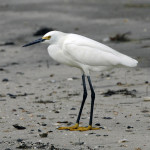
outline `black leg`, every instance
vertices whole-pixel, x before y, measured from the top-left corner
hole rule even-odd
[[[82,77],[83,89],[83,98],[80,109],[77,119],[76,123],[80,124],[79,123],[80,119],[84,105],[85,101],[87,97],[87,92],[85,79],[85,75],[83,73]]]
[[[94,106],[95,94],[92,84],[90,77],[91,76],[87,76],[89,84],[91,91],[91,109],[90,116],[89,125],[92,126],[93,112]]]
[[[83,94],[83,98],[80,109],[77,119],[76,124],[74,126],[68,127],[61,127],[57,129],[61,130],[65,130],[76,131],[83,131],[94,130],[98,130],[101,128],[93,128],[92,125],[93,112],[94,106],[95,94],[90,78],[90,76],[87,76],[91,91],[91,110],[90,115],[89,126],[87,127],[79,127],[79,123],[82,112],[86,98],[87,98],[87,92],[85,80],[85,76],[83,73],[82,77],[83,87],[83,92],[84,90]]]

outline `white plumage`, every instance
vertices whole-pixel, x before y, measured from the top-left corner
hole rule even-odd
[[[127,66],[128,67],[134,67],[136,66],[138,62],[134,59],[128,56],[118,52],[109,47],[105,45],[88,38],[75,34],[69,34],[57,31],[51,31],[53,32],[49,32],[39,39],[23,46],[24,47],[32,45],[40,42],[44,42],[49,43],[48,52],[51,57],[55,60],[61,63],[63,63],[70,66],[79,68],[82,72],[83,94],[83,98],[77,120],[75,125],[70,127],[60,127],[59,130],[65,130],[78,131],[97,130],[100,128],[93,128],[92,126],[93,110],[94,106],[95,94],[90,77],[90,71],[101,71],[111,69],[115,67]],[[85,75],[86,75],[88,80],[91,92],[91,107],[89,125],[88,127],[79,127],[79,123],[83,108],[85,101],[87,97],[87,92],[86,88]]]
[[[101,71],[109,69],[116,67],[123,66],[134,67],[136,66],[138,62],[130,57],[120,53],[107,46],[103,44],[93,40],[80,35],[74,34],[67,34],[62,32],[56,31],[52,31],[43,36],[44,37],[51,36],[51,38],[49,41],[45,40],[51,45],[48,48],[49,55],[55,60],[61,63],[63,63],[71,66],[80,68],[86,75],[89,75],[90,70],[91,71]]]

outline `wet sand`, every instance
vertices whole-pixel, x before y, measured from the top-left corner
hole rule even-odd
[[[0,149],[45,149],[81,149],[126,150],[149,150],[150,144],[150,137],[149,133],[150,129],[150,101],[144,101],[144,97],[150,97],[150,61],[149,57],[150,53],[149,49],[150,17],[150,4],[148,0],[141,1],[126,1],[114,0],[113,2],[107,1],[85,1],[73,0],[69,1],[53,0],[20,1],[16,0],[11,1],[5,0],[5,1],[0,0],[0,29],[1,33],[0,40],[0,125],[1,132],[0,137]],[[75,123],[82,97],[81,75],[79,70],[65,66],[54,61],[49,57],[46,49],[47,45],[39,44],[31,47],[21,48],[24,44],[38,38],[32,35],[42,27],[47,27],[66,32],[71,32],[83,35],[89,37],[105,44],[113,48],[138,60],[140,64],[135,68],[124,68],[116,69],[106,72],[92,73],[91,77],[92,79],[96,94],[93,125],[102,127],[102,129],[97,131],[78,132],[64,131],[56,130],[60,126],[71,125]],[[81,119],[81,125],[87,126],[89,121],[90,101],[90,90],[88,86],[88,96]],[[126,37],[130,40],[125,42],[115,41],[108,41],[109,37],[115,37],[116,34],[122,34],[130,31],[132,33]],[[102,94],[108,92],[108,90],[113,90],[114,94],[106,96]],[[13,126],[17,124],[24,127],[21,131]],[[127,93],[115,92],[119,90],[128,91]]]

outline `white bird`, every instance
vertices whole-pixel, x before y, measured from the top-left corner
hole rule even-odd
[[[118,52],[107,46],[103,44],[83,36],[75,34],[69,33],[65,33],[58,31],[52,31],[47,33],[43,36],[43,37],[37,40],[23,46],[24,47],[32,45],[41,42],[47,43],[49,44],[48,48],[48,52],[51,57],[55,60],[59,62],[70,66],[79,68],[80,69],[82,73],[83,91],[83,98],[77,120],[75,125],[70,127],[61,127],[57,129],[62,130],[69,130],[74,131],[78,130],[80,131],[95,130],[100,129],[92,127],[93,110],[94,106],[95,94],[90,77],[90,72],[93,71],[102,71],[114,68],[115,67],[127,66],[128,67],[133,67],[137,66],[138,61],[128,56]],[[88,127],[80,127],[79,124],[82,111],[85,101],[87,97],[87,91],[86,87],[85,76],[87,76],[91,92],[91,105],[90,118]]]

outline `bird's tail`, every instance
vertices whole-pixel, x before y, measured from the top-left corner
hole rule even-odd
[[[124,54],[122,58],[121,56],[121,64],[128,67],[136,67],[138,63],[138,61],[128,56],[125,55]]]

